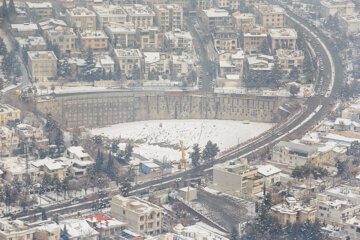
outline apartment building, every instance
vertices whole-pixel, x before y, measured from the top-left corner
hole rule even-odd
[[[307,206],[299,202],[297,202],[295,198],[291,197],[287,197],[285,202],[275,205],[271,208],[271,212],[273,216],[277,218],[282,225],[293,224],[298,223],[302,224],[306,222],[306,221],[315,222],[317,209],[313,206]]]
[[[149,6],[137,4],[133,4],[135,5],[127,5],[123,7],[127,13],[128,16],[127,21],[130,21],[134,23],[135,27],[135,28],[140,27],[152,26],[154,24],[154,20],[155,14],[154,12]]]
[[[93,214],[95,215],[91,215],[85,216],[85,219],[92,228],[99,232],[100,239],[107,239],[111,237],[117,236],[126,228],[127,224],[116,219],[113,216],[111,217],[104,214]]]
[[[18,157],[9,157],[11,158],[6,158],[1,161],[0,162],[0,167],[3,171],[4,173],[4,179],[9,182],[16,181],[24,182],[27,181],[28,177],[29,177],[31,181],[37,183],[40,177],[40,170],[29,164],[28,169],[26,163],[26,159],[25,159]]]
[[[114,47],[119,48],[131,48],[135,47],[136,43],[136,30],[134,24],[131,22],[127,22],[123,24],[119,23],[109,23],[105,25],[104,30],[107,34],[109,37],[109,39],[114,46]]]
[[[116,23],[120,24],[124,24],[127,20],[127,14],[125,10],[120,6],[116,5],[109,5],[105,6],[94,6],[93,9],[96,15],[99,24],[98,28],[102,29],[108,24]]]
[[[59,222],[60,227],[63,234],[62,238],[64,238],[74,240],[78,240],[83,239],[85,235],[87,240],[98,240],[100,234],[96,230],[92,228],[86,220],[82,219],[67,219]],[[64,231],[65,227],[66,229],[66,234]]]
[[[240,6],[240,0],[215,0],[215,5],[220,8],[232,10],[238,10]]]
[[[160,234],[162,231],[162,209],[159,207],[151,203],[137,197],[129,197],[127,198],[119,195],[115,195],[112,199],[110,203],[111,207],[111,214],[120,219],[125,220],[128,224],[128,228],[132,229],[141,234],[156,235]]]
[[[356,34],[360,32],[360,15],[355,16],[353,15],[345,15],[343,16],[339,16],[339,23],[340,29],[344,34],[348,36]]]
[[[155,20],[156,18],[156,23],[160,28],[163,31],[171,31],[177,29],[183,29],[183,9],[180,5],[172,4],[157,4],[155,5],[154,6],[154,11],[156,15]]]
[[[76,29],[76,30],[83,31],[89,30],[90,31],[95,31],[96,29],[96,14],[92,11],[86,8],[82,7],[78,7],[71,9],[67,9],[65,14],[66,20],[70,26]]]
[[[240,160],[227,162],[215,165],[213,169],[213,183],[219,187],[226,189],[234,191],[238,191],[244,194],[255,194],[263,191],[263,181],[262,177],[258,175],[258,170],[256,167],[248,165],[247,159],[242,159]]]
[[[252,13],[248,13],[234,12],[232,15],[232,21],[235,27],[235,28],[239,29],[244,30],[244,27],[247,27],[255,25],[256,19],[255,15]]]
[[[95,51],[99,51],[106,50],[108,47],[108,37],[103,30],[97,30],[95,31],[85,31],[80,33],[79,36],[80,44],[83,50],[87,50],[90,48]]]
[[[52,17],[53,11],[53,7],[51,3],[49,2],[43,2],[39,3],[33,2],[26,2],[26,8],[28,13],[32,16],[37,19],[46,18],[48,18]]]
[[[316,217],[322,222],[333,225],[338,226],[344,226],[345,222],[349,220],[355,216],[360,215],[360,205],[349,202],[351,201],[330,196],[326,194],[317,194],[316,199],[312,200],[311,204],[317,208],[317,212]]]
[[[57,58],[54,53],[53,51],[28,51],[28,63],[27,67],[31,77],[33,81],[44,81],[56,78],[57,76]]]
[[[178,79],[186,79],[189,75],[191,72],[196,70],[195,65],[195,58],[193,54],[189,54],[183,53],[180,55],[173,55],[171,60],[172,65],[171,72],[173,78]]]
[[[140,76],[141,75],[143,67],[143,62],[144,58],[142,54],[139,50],[140,49],[114,49],[115,57],[119,68],[124,76],[130,77],[134,77],[132,76],[140,72]]]
[[[20,49],[20,53],[22,54],[24,52],[22,52],[24,48],[31,51],[42,51],[46,50],[47,46],[46,42],[44,38],[40,36],[29,36],[27,37],[21,38],[19,37],[15,38],[15,39],[19,45]]]
[[[47,36],[50,43],[54,46],[58,46],[59,49],[62,54],[69,54],[75,51],[76,49],[76,42],[77,36],[74,32],[72,28],[64,27],[57,27],[53,30],[48,30],[47,32]]]
[[[244,65],[244,53],[241,49],[237,49],[235,50],[227,51],[223,51],[219,53],[219,67],[220,69],[219,76],[224,78],[228,75],[237,75],[237,79],[241,79],[242,75],[243,75]]]
[[[327,18],[330,16],[335,16],[336,14],[341,15],[353,15],[355,10],[355,5],[352,1],[348,0],[324,0],[320,1],[320,13],[322,17]]]
[[[36,230],[36,228],[32,228],[27,225],[23,222],[19,220],[15,220],[11,221],[9,220],[4,219],[0,220],[0,239],[2,240],[23,239],[27,239],[31,240],[34,239],[34,234]]]
[[[1,126],[0,129],[0,136],[1,134],[0,143],[0,157],[10,157],[12,154],[13,150],[17,148],[19,144],[19,137],[16,133],[14,128],[10,128],[3,126]]]
[[[295,49],[296,47],[297,33],[295,29],[289,28],[278,28],[274,29],[269,29],[270,43],[271,50],[274,51],[279,48],[284,49]]]
[[[10,105],[6,104],[0,104],[0,126],[4,126],[5,125],[10,121],[20,120],[20,116],[21,112],[20,110]]]
[[[273,147],[272,153],[272,157],[271,161],[280,164],[282,164],[290,168],[293,168],[297,166],[302,166],[308,163],[313,164],[317,162],[318,151],[316,147],[310,146],[304,144],[289,142],[281,141]]]
[[[262,176],[264,180],[265,186],[271,186],[275,184],[280,182],[281,174],[281,170],[273,165],[267,164],[268,165],[264,165],[258,166],[258,173]]]
[[[164,35],[162,34],[158,26],[149,26],[147,27],[141,27],[137,28],[137,37],[136,37],[141,50],[158,50],[163,48]]]
[[[39,28],[44,38],[47,38],[47,31],[52,30],[53,30],[57,27],[67,27],[67,25],[65,21],[58,19],[51,18],[46,20],[45,20],[38,23]]]
[[[204,10],[209,9],[213,7],[213,0],[197,0],[197,8],[200,10]]]
[[[60,3],[61,6],[66,9],[70,9],[75,8],[78,1],[76,0],[56,0],[56,2]]]
[[[230,20],[231,20],[229,12],[224,9],[214,8],[209,8],[211,9],[203,10],[202,13],[202,18],[205,25],[209,30],[212,30],[216,28],[216,27],[227,26],[230,24]]]
[[[190,32],[183,31],[179,30],[174,30],[176,31],[166,32],[165,35],[165,45],[168,49],[175,50],[192,50],[193,48],[193,39]]]
[[[143,52],[145,64],[145,74],[147,74],[148,78],[153,73],[159,74],[160,75],[169,74],[170,72],[170,60],[167,53],[163,52]]]
[[[237,34],[234,30],[225,28],[223,29],[219,29],[216,31],[212,33],[213,42],[215,49],[220,50],[226,50],[224,51],[232,50],[236,49],[238,46],[238,38]]]
[[[39,28],[38,28],[37,24],[31,23],[25,23],[21,24],[11,24],[11,30],[10,30],[14,37],[21,37],[36,36],[38,33]]]
[[[249,65],[249,69],[255,71],[271,71],[274,65],[273,60],[274,62],[274,57],[269,55],[265,55],[257,54],[259,55],[255,55],[247,57],[248,65]]]
[[[276,54],[278,61],[278,62],[283,70],[289,72],[293,69],[296,68],[300,70],[301,71],[303,66],[304,58],[304,53],[302,50],[282,49],[278,49],[277,51],[276,49]]]
[[[351,240],[352,239],[360,239],[360,214],[358,215],[353,217],[347,220],[345,224],[344,228],[347,232]]]
[[[263,26],[267,28],[281,28],[285,26],[284,20],[285,14],[285,10],[282,8],[276,5],[265,5],[261,4],[263,5],[255,5],[255,13],[257,20],[258,23]]]
[[[244,44],[243,48],[246,54],[255,54],[260,52],[261,48],[265,41],[267,41],[267,29],[259,25],[254,25],[247,28],[247,29],[243,34],[243,44]]]

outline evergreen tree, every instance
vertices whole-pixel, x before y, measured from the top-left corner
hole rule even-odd
[[[129,161],[132,155],[133,151],[133,146],[131,144],[127,144],[125,148],[124,159],[125,161]]]
[[[121,185],[119,189],[121,193],[124,197],[127,197],[128,196],[130,191],[131,191],[131,185],[130,183],[126,178],[123,183]]]
[[[213,160],[215,156],[216,156],[219,151],[217,144],[214,144],[210,141],[208,141],[204,149],[203,150],[202,155],[203,159],[207,161],[209,160]]]
[[[47,216],[46,212],[44,208],[41,209],[42,218],[40,218],[44,221],[48,219]]]
[[[237,229],[234,225],[231,231],[230,240],[238,240],[240,239],[238,230]]]
[[[0,78],[0,89],[1,91],[4,87],[4,82],[3,78]]]
[[[116,153],[118,152],[119,148],[118,143],[119,145],[119,141],[118,140],[114,140],[111,145],[111,152],[115,154]]]
[[[12,16],[16,16],[16,9],[14,3],[14,1],[12,0],[10,0],[9,3],[8,11],[11,17]]]
[[[72,70],[71,65],[69,63],[67,58],[63,59],[65,60],[58,61],[58,66],[57,64],[58,71],[58,73],[57,71],[59,77],[66,78],[71,77],[73,73]]]
[[[261,43],[260,48],[260,52],[263,54],[268,55],[270,54],[269,45],[267,39],[263,39],[265,40]]]
[[[8,52],[7,53],[7,48],[5,43],[3,39],[1,37],[0,39],[0,55],[5,56],[6,56]]]
[[[200,155],[200,149],[198,144],[194,144],[192,148],[193,150],[190,154],[190,158],[192,159],[192,163],[195,167],[199,165],[199,161],[201,156]]]
[[[2,9],[2,16],[3,18],[8,20],[9,14],[7,6],[7,4],[6,0],[3,0]]]
[[[113,175],[114,171],[114,162],[111,152],[109,152],[108,156],[107,169],[107,173],[111,176]]]
[[[102,168],[103,162],[103,156],[99,148],[97,154],[95,161],[95,170],[96,172],[100,172]]]
[[[294,84],[291,84],[290,86],[290,90],[289,91],[292,95],[293,96],[297,95],[299,93],[300,89],[299,87]]]

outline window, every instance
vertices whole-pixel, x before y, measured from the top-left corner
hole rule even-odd
[[[125,215],[125,210],[123,210],[123,215]]]
[[[144,221],[144,216],[141,216],[140,219],[140,221]]]
[[[140,230],[144,230],[144,225],[140,225]]]

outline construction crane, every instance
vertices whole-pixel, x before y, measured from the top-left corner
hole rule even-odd
[[[184,149],[183,142],[181,139],[180,143],[182,155],[182,157],[180,161],[180,164],[181,168],[186,168],[185,152]]]

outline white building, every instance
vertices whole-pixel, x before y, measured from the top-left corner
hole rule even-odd
[[[68,239],[73,240],[79,240],[84,238],[85,237],[90,240],[98,240],[99,236],[99,232],[98,232],[90,226],[86,220],[78,219],[70,219],[66,220],[60,221],[60,227],[63,232],[66,227],[66,230]]]
[[[125,10],[120,6],[116,5],[109,5],[105,6],[94,6],[93,9],[96,15],[99,26],[102,29],[106,24],[117,23],[124,24],[127,20],[127,14]]]
[[[257,55],[253,56],[247,57],[248,65],[249,63],[249,68],[250,70],[259,71],[271,71],[274,65],[273,60],[274,62],[274,58],[273,56],[265,55]]]
[[[167,53],[155,52],[143,52],[145,63],[145,74],[149,74],[150,72],[154,72],[158,73],[162,75],[165,74],[169,74],[170,70],[170,60]]]
[[[262,166],[258,166],[258,172],[262,177],[263,175],[264,182],[266,186],[270,186],[276,183],[280,182],[281,174],[281,170],[278,168],[272,165],[260,165]]]
[[[357,16],[351,15],[344,15],[339,17],[339,23],[340,29],[343,33],[347,35],[347,36],[359,33],[360,31],[360,17],[358,14]]]
[[[127,13],[128,15],[127,21],[130,21],[134,23],[135,27],[135,28],[140,27],[152,26],[154,22],[155,13],[154,12],[150,7],[146,5],[135,4],[133,5],[127,5],[123,7]]]
[[[123,24],[119,23],[111,23],[107,24],[104,26],[104,30],[107,34],[109,37],[112,44],[117,48],[130,48],[135,47],[136,41],[136,30],[134,24],[130,22],[127,22]]]
[[[296,67],[298,69],[301,71],[303,67],[304,56],[304,52],[302,50],[284,49],[278,49],[276,50],[276,54],[278,61],[279,65],[281,66],[282,70],[289,72]]]
[[[295,49],[296,47],[297,33],[295,29],[289,28],[275,28],[273,29],[269,29],[270,42],[270,46],[272,50],[273,51],[280,48],[283,49]]]
[[[352,1],[348,0],[324,0],[320,1],[320,11],[322,16],[326,18],[330,16],[335,16],[336,14],[343,15],[351,15],[354,13],[355,5]]]
[[[189,74],[191,71],[195,71],[195,60],[193,55],[187,54],[184,54],[180,55],[173,55],[172,58],[172,73],[177,79],[186,78]]]
[[[178,29],[176,29],[176,30],[168,32],[165,33],[165,44],[169,49],[176,50],[187,50],[192,51],[193,47],[193,39],[190,32],[184,31],[182,31]]]
[[[181,224],[176,225],[174,228],[174,232],[179,235],[186,237],[190,239],[199,240],[209,239],[216,240],[227,240],[229,239],[225,237],[226,233],[219,231],[219,230],[209,226],[202,222],[198,222],[198,223],[186,227]]]

